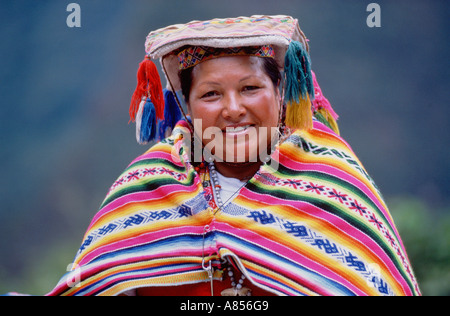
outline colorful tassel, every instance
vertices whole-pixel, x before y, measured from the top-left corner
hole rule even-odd
[[[144,108],[146,101],[146,100],[144,97],[140,103],[138,111],[135,118],[136,128],[136,139],[138,143],[141,143],[141,133],[142,117]]]
[[[292,101],[288,102],[286,109],[286,115],[285,124],[290,128],[296,129],[309,130],[313,128],[312,117],[311,102],[309,96],[306,96],[306,99],[301,98],[298,102],[296,101]]]
[[[315,74],[312,70],[311,73],[313,77],[313,81],[315,94],[315,98],[313,102],[314,109],[317,110],[321,108],[323,108],[336,120],[338,119],[338,115],[336,114],[327,98],[325,98],[319,85]]]
[[[143,107],[142,112],[141,122],[136,125],[140,127],[139,133],[137,129],[137,136],[139,136],[137,140],[139,144],[146,144],[155,139],[157,132],[157,117],[155,107],[150,98],[147,99]]]
[[[181,119],[182,115],[177,102],[176,101],[173,92],[167,89],[164,89],[164,99],[165,103],[164,114],[164,121],[160,121],[159,132],[159,138],[164,139],[166,136],[166,132],[172,130],[176,124]]]
[[[129,110],[130,120],[134,122],[136,119],[136,115],[139,110],[139,106],[142,98],[150,98],[153,104],[157,119],[162,120],[164,119],[164,99],[160,77],[156,65],[152,62],[148,56],[140,63],[137,75],[137,86],[132,96]]]
[[[336,114],[327,98],[325,98],[319,85],[317,81],[315,73],[311,71],[313,77],[313,81],[315,94],[315,98],[312,104],[313,104],[314,116],[322,122],[328,126],[336,133],[339,135],[339,128],[337,123],[338,115]]]
[[[311,71],[311,65],[309,55],[304,45],[296,41],[292,41],[289,46],[285,56],[285,65],[284,69],[285,83],[285,99],[287,106],[285,123],[289,127],[295,129],[303,129],[308,130],[312,128],[312,115],[311,100],[314,99],[314,86]]]

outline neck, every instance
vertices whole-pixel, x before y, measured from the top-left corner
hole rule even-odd
[[[224,176],[230,178],[236,178],[242,181],[248,180],[254,176],[259,169],[263,162],[236,163],[216,162],[215,165],[218,172]]]

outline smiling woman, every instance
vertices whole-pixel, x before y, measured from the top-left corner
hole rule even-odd
[[[288,16],[252,16],[190,23],[172,26],[149,33],[146,44],[146,57],[138,69],[138,84],[130,106],[131,119],[136,122],[138,142],[147,143],[161,137],[147,152],[135,159],[113,185],[86,233],[73,265],[74,269],[64,277],[49,295],[238,295],[420,295],[420,291],[401,240],[386,206],[374,183],[347,143],[340,137],[336,122],[337,116],[324,96],[311,69],[307,40],[295,19]],[[170,88],[163,92],[158,72],[151,59],[159,59]],[[177,93],[181,89],[188,109],[182,106]],[[202,149],[200,155],[191,149],[197,146]],[[180,118],[177,124],[169,124],[176,116]],[[158,119],[161,129],[157,132]]]

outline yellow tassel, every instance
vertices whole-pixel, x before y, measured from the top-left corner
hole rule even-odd
[[[336,134],[340,135],[340,133],[338,125],[336,121],[330,113],[324,108],[320,108],[318,111],[327,121]]]
[[[311,104],[309,96],[307,96],[306,99],[301,98],[298,102],[287,102],[286,117],[285,123],[289,128],[294,129],[309,130],[313,128],[312,115]]]

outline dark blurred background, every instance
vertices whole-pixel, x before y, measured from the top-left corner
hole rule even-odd
[[[135,144],[134,125],[128,123],[128,106],[136,81],[136,70],[144,55],[144,41],[149,31],[172,24],[212,18],[259,14],[287,14],[298,18],[302,29],[310,40],[312,63],[323,91],[339,115],[341,134],[350,144],[382,191],[400,231],[424,295],[450,295],[450,157],[448,120],[450,116],[449,73],[449,0],[399,0],[391,1],[337,0],[254,0],[189,0],[131,0],[125,1],[85,0],[74,1],[81,7],[81,28],[70,28],[66,25],[68,1],[0,0],[0,142],[1,146],[0,237],[0,293],[15,291],[36,295],[45,294],[53,288],[73,259],[88,225],[113,182],[132,160],[148,148]],[[379,3],[381,10],[381,27],[368,28],[366,7],[372,2]]]

